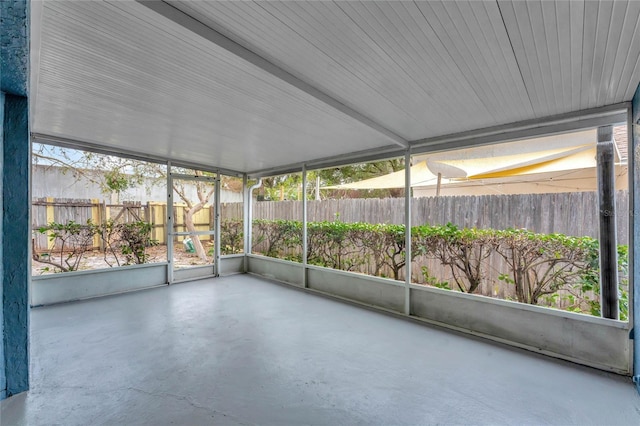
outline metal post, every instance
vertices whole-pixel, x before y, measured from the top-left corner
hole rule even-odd
[[[307,235],[307,172],[306,165],[303,165],[302,170],[302,253],[303,275],[303,287],[307,289],[307,250],[308,248]]]
[[[412,259],[411,252],[412,247],[411,246],[411,151],[409,148],[405,154],[405,293],[404,312],[406,315],[410,315],[410,292]]]
[[[600,265],[601,307],[603,317],[613,319],[619,319],[617,260],[616,222],[615,207],[615,180],[614,157],[615,149],[612,134],[612,126],[603,126],[598,128],[597,157],[597,171],[599,215]]]
[[[440,195],[441,187],[442,176],[442,173],[438,172],[437,179],[436,196],[437,197],[441,196]]]
[[[320,176],[319,171],[316,177],[315,197],[315,200],[318,201],[320,200]]]
[[[244,255],[243,262],[243,272],[246,273],[248,272],[248,259],[247,255],[249,254],[250,250],[251,241],[249,240],[250,234],[249,226],[250,220],[248,211],[249,207],[249,199],[251,195],[248,190],[248,177],[245,172],[243,175],[243,183],[242,187],[243,195],[243,233],[244,237],[243,246],[243,251]]]
[[[220,247],[221,225],[221,216],[220,211],[221,207],[220,196],[221,181],[219,172],[216,174],[214,194],[214,276],[220,276],[222,272],[220,261],[221,252]]]
[[[640,86],[639,84],[632,101],[631,111],[629,115],[629,153],[628,158],[630,206],[629,226],[631,230],[630,234],[629,249],[629,302],[630,308],[629,317],[632,327],[633,344],[632,348],[633,356],[633,380],[640,394],[640,265],[640,250],[636,251],[636,246],[640,241],[640,204]]]
[[[170,160],[167,164],[167,189],[166,212],[166,227],[165,232],[167,247],[167,276],[168,284],[172,284],[174,280],[173,273],[173,256],[174,252],[173,229],[174,224],[173,211],[173,179],[171,175],[171,164]]]
[[[253,213],[252,206],[253,208],[253,197],[252,195],[254,190],[261,187],[262,183],[262,178],[260,178],[256,184],[248,188],[247,195],[247,204],[248,202],[246,218],[247,224],[247,232],[246,237],[247,245],[245,249],[245,256],[246,272],[249,271],[247,254],[252,254],[252,235]]]

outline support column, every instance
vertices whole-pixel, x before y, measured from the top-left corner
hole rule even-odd
[[[262,178],[259,178],[256,184],[248,188],[246,192],[246,208],[244,216],[246,233],[245,242],[245,272],[249,272],[248,261],[248,255],[252,253],[252,238],[253,216],[253,194],[252,196],[254,190],[261,187],[262,183]]]
[[[173,234],[174,230],[174,219],[173,196],[173,179],[171,175],[172,171],[170,160],[166,167],[166,187],[167,191],[166,198],[166,215],[165,222],[166,224],[165,235],[167,250],[167,280],[169,285],[173,284],[174,278],[173,279],[174,265],[174,238]]]
[[[217,172],[215,182],[214,207],[214,276],[220,276],[222,272],[221,263],[221,223],[221,176],[219,172]]]
[[[243,273],[248,273],[248,259],[247,255],[250,254],[250,248],[251,242],[249,238],[250,237],[249,220],[249,199],[251,195],[249,192],[248,183],[248,177],[245,172],[243,175],[243,183],[242,187],[243,199],[243,210],[242,214],[243,218],[243,251],[244,255],[243,260]]]
[[[632,327],[634,360],[633,365],[633,379],[640,394],[640,249],[636,250],[640,239],[640,85],[639,85],[632,100],[631,123],[631,137],[629,141],[629,154],[630,198],[631,208],[630,225],[632,229],[629,248],[629,273],[631,280],[630,296],[632,301],[630,316]]]
[[[411,239],[411,152],[410,149],[405,152],[405,293],[404,312],[406,315],[410,315],[410,288],[411,280],[412,256],[411,252],[412,248]]]
[[[0,346],[0,400],[29,389],[29,299],[28,290],[31,272],[30,173],[30,150],[27,87],[29,75],[29,2],[25,0],[3,0],[0,4],[0,15],[2,19],[2,30],[0,34],[0,66],[2,70],[0,89],[0,137],[2,144],[0,155],[0,191],[2,195],[0,203],[0,326],[2,330],[2,340]]]
[[[618,284],[617,267],[617,255],[615,197],[615,173],[614,162],[615,150],[612,131],[612,126],[603,126],[598,128],[597,153],[597,176],[599,219],[600,279],[602,317],[619,320]]]
[[[307,170],[306,165],[303,165],[302,172],[302,253],[303,275],[303,287],[306,288],[308,287],[307,282],[307,252],[308,248],[307,233],[307,222],[308,218],[307,207]]]

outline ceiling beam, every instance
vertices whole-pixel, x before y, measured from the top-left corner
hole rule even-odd
[[[626,121],[630,103],[624,102],[596,108],[529,120],[481,129],[417,140],[410,143],[412,155],[453,150],[545,136],[581,130],[611,124],[621,123]],[[348,154],[317,159],[249,172],[249,177],[259,177],[270,176],[288,173],[300,172],[304,164],[309,170],[340,166],[348,164],[382,160],[402,156],[405,151],[392,146],[387,146]]]
[[[395,144],[407,149],[409,142],[395,133],[311,85],[298,78],[208,26],[164,1],[135,0],[139,3],[169,20],[209,41],[217,46],[246,61],[286,83],[293,86],[325,104],[383,135]]]
[[[241,177],[244,172],[199,163],[186,161],[162,156],[149,154],[137,151],[108,146],[93,142],[86,141],[75,138],[31,132],[31,141],[34,143],[46,144],[66,148],[97,153],[107,155],[112,155],[152,163],[165,164],[170,161],[173,167],[179,167],[196,170],[216,173],[218,172],[230,176]]]
[[[616,104],[540,118],[453,134],[430,138],[422,139],[410,142],[413,154],[442,151],[511,141],[581,130],[588,128],[595,128],[599,126],[625,122],[630,105],[629,101]]]
[[[255,178],[301,172],[303,166],[310,170],[315,170],[357,163],[385,160],[393,158],[402,157],[405,153],[407,149],[401,149],[392,145],[386,147],[376,148],[339,155],[327,157],[294,163],[281,166],[251,171],[247,175],[251,178]]]

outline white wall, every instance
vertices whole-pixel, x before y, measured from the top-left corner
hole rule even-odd
[[[96,198],[103,199],[110,203],[115,203],[125,201],[139,201],[145,203],[149,201],[166,202],[166,185],[154,184],[151,179],[139,186],[122,192],[118,199],[116,194],[104,194],[98,185],[83,177],[74,175],[74,170],[66,170],[60,167],[39,165],[32,165],[32,198],[39,198],[49,197],[58,198],[89,199]],[[221,194],[221,202],[243,202],[242,194],[222,189]],[[187,185],[186,194],[196,200],[195,187]]]

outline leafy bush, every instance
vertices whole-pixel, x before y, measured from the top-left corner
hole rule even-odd
[[[578,282],[581,278],[592,266],[590,259],[591,248],[594,240],[589,237],[571,237],[561,234],[538,234],[525,230],[508,229],[503,231],[494,231],[495,238],[494,251],[503,258],[510,269],[508,274],[502,274],[502,278],[515,287],[517,300],[523,303],[538,304],[542,296],[555,293],[573,283]]]
[[[220,225],[221,231],[220,240],[221,244],[220,246],[221,254],[227,255],[230,254],[242,253],[243,241],[244,234],[243,231],[243,222],[240,220],[223,220]]]
[[[441,226],[421,226],[412,228],[412,236],[415,248],[414,250],[428,257],[437,259],[441,264],[449,268],[457,288],[460,292],[475,293],[478,289],[484,277],[486,261],[492,253],[495,243],[495,234],[494,230],[460,229],[452,223]]]
[[[120,252],[126,260],[125,265],[136,264],[145,264],[149,259],[146,249],[151,246],[157,245],[157,240],[151,239],[152,224],[144,221],[137,221],[135,222],[119,224],[120,238]]]
[[[336,221],[334,222],[310,222],[307,227],[308,237],[307,262],[311,264],[350,271],[365,263],[364,252],[363,248],[353,244],[354,238],[357,233],[362,231],[362,224],[357,224],[361,226],[352,226],[343,222]]]
[[[584,270],[581,276],[581,282],[576,288],[580,294],[587,295],[583,298],[589,307],[589,313],[595,316],[601,316],[599,273],[600,273],[598,251],[599,248],[597,240],[593,240],[588,257],[590,267]],[[619,306],[620,320],[624,321],[628,320],[629,303],[628,298],[628,288],[629,284],[628,275],[628,245],[618,245],[617,250],[618,276],[619,284]],[[582,311],[572,306],[573,310]]]
[[[49,239],[52,243],[49,250],[45,253],[32,252],[34,260],[53,266],[57,271],[68,272],[78,270],[86,253],[94,248],[94,238],[99,237],[104,247],[103,253],[105,262],[110,266],[116,266],[146,263],[149,259],[147,248],[157,244],[156,240],[151,239],[152,224],[142,221],[127,223],[118,223],[110,219],[101,224],[95,224],[89,219],[84,225],[71,221],[64,224],[53,222],[46,226],[38,228],[37,232],[49,235]]]
[[[481,295],[491,271],[498,281],[487,283],[513,296],[505,296],[523,303],[561,307],[573,311],[600,315],[599,287],[598,241],[589,237],[573,237],[560,234],[539,234],[521,229],[495,230],[491,229],[460,228],[452,224],[440,225],[420,225],[412,228],[412,260],[417,257],[435,260],[450,273],[450,278],[437,277],[424,264],[420,267],[422,281],[427,285]],[[383,276],[390,272],[394,279],[401,279],[405,268],[405,226],[401,225],[346,223],[338,221],[308,223],[308,246],[307,259],[310,264]],[[254,225],[254,250],[268,256],[300,260],[302,225],[299,221],[281,221],[255,220]],[[628,310],[627,246],[619,246],[620,307],[622,319],[626,319]],[[503,270],[492,270],[496,265]]]
[[[302,222],[282,220],[253,220],[253,233],[254,237],[253,250],[258,250],[267,256],[284,258],[288,250],[292,248],[301,246],[302,234]]]
[[[49,241],[51,242],[50,249],[47,253],[37,254],[34,250],[33,255],[35,260],[52,266],[62,272],[77,271],[85,253],[93,247],[94,236],[97,234],[99,227],[89,219],[84,225],[71,220],[65,224],[52,222],[48,225],[37,229],[40,234],[48,234]]]
[[[451,224],[433,226],[425,225],[412,227],[412,259],[419,258],[438,262],[438,271],[447,270],[449,275],[440,277],[424,265],[420,265],[420,278],[426,285],[469,293],[483,294],[489,284],[499,288],[511,298],[523,303],[560,307],[572,311],[600,316],[600,301],[598,240],[588,237],[572,237],[561,234],[538,234],[522,229],[495,230],[491,229],[459,228]],[[342,270],[362,272],[383,277],[388,275],[398,280],[403,278],[406,261],[404,225],[335,222],[310,222],[307,229],[308,235],[307,255],[308,263]],[[48,235],[52,244],[48,253],[34,254],[34,260],[51,265],[61,272],[78,270],[85,253],[93,248],[96,235],[103,243],[105,261],[111,266],[147,263],[148,259],[147,248],[158,243],[151,239],[152,224],[142,221],[123,224],[110,220],[98,225],[89,220],[84,225],[71,221],[65,224],[51,223],[37,231]],[[253,220],[253,251],[272,257],[300,261],[302,257],[302,223],[298,221],[278,220]],[[242,251],[243,230],[241,221],[230,220],[221,222],[221,250],[225,255]],[[628,247],[621,244],[618,248],[620,315],[622,320],[628,319]],[[497,281],[487,282],[490,276],[496,277]]]

